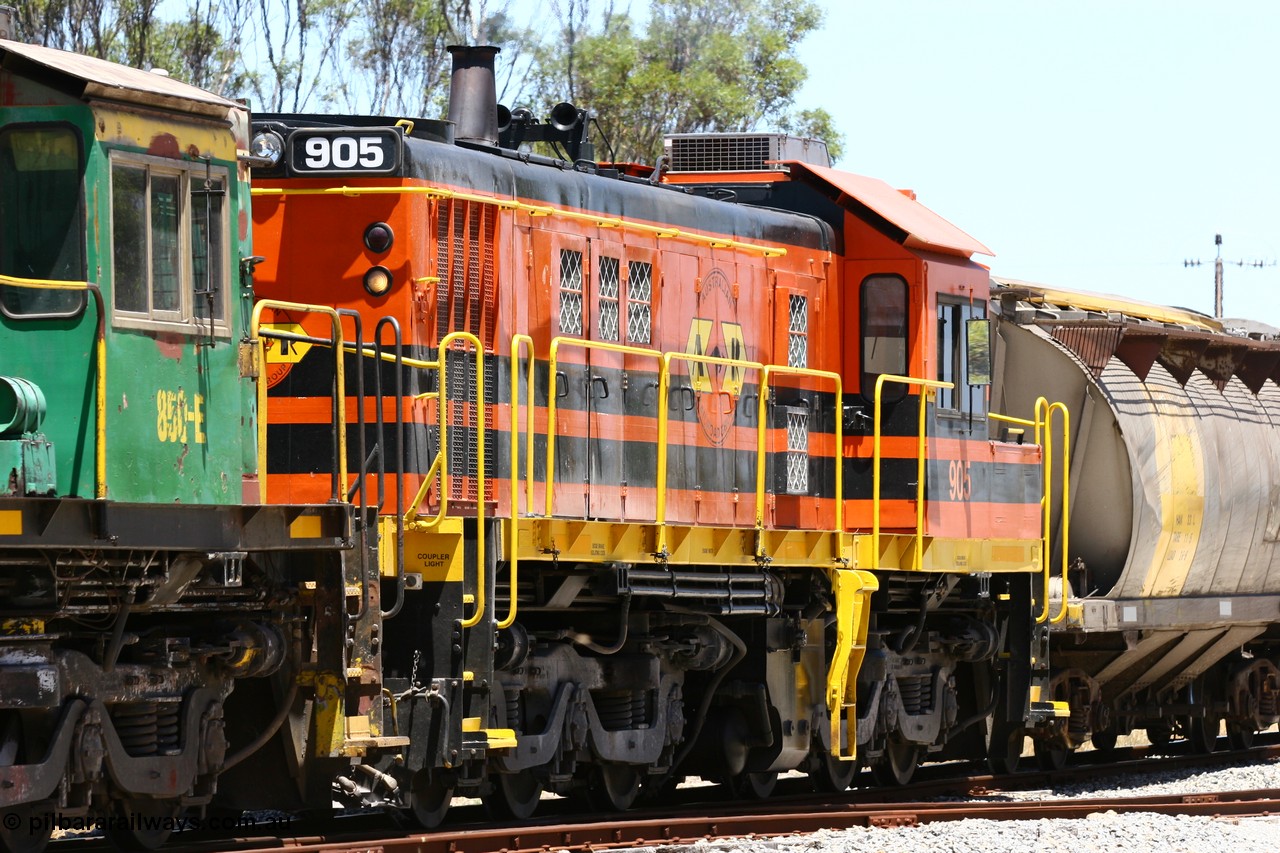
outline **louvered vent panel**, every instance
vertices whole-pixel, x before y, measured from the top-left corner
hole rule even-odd
[[[464,342],[454,342],[446,355],[445,415],[448,431],[449,500],[476,501],[481,473],[478,469],[477,417],[483,410],[487,477],[492,477],[495,450],[492,404],[496,398],[497,368],[493,345],[496,326],[497,304],[494,245],[495,215],[491,207],[465,201],[441,200],[437,208],[437,341],[453,331],[465,331],[479,337],[486,352],[484,386],[485,407],[476,400],[475,352]],[[492,483],[487,481],[485,499],[492,499]]]

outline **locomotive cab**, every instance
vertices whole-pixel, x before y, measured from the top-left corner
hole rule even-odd
[[[1023,653],[1005,656],[1003,696],[985,727],[990,757],[999,768],[1017,764],[1025,729],[1037,735],[1037,750],[1045,754],[1053,741],[1051,721],[1065,713],[1065,703],[1050,699],[1045,656],[1025,653],[1048,642],[1043,624],[1034,628],[1021,614],[1037,609],[1042,624],[1048,595],[1042,513],[1045,479],[1039,407],[1007,412],[988,405],[993,358],[987,308],[990,272],[971,258],[990,250],[918,202],[914,192],[896,190],[882,181],[831,169],[822,149],[800,140],[758,133],[714,139],[705,134],[668,137],[669,182],[712,197],[804,213],[832,224],[838,236],[839,256],[832,271],[831,310],[839,319],[836,334],[818,358],[839,368],[847,382],[843,456],[847,528],[868,531],[866,565],[895,571],[873,601],[872,645],[880,627],[891,655],[872,672],[901,687],[926,672],[891,662],[906,647],[893,636],[913,638],[919,630],[895,624],[895,618],[925,621],[951,607],[928,603],[930,582],[955,583],[961,600],[985,600],[993,578],[1004,591],[995,600],[1020,602],[1006,612],[1020,614],[999,631]],[[898,713],[920,714],[922,736],[899,733],[887,740],[883,777],[939,748],[925,702],[901,704]],[[955,662],[945,652],[930,663],[932,673],[949,672]],[[875,681],[866,678],[861,693],[877,695]],[[976,620],[990,625],[990,613]]]

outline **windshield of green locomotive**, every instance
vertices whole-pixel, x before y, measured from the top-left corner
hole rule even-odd
[[[79,281],[84,279],[85,257],[82,193],[82,160],[79,132],[67,124],[18,124],[0,129],[0,220],[5,226],[0,232],[0,274],[24,279]],[[9,286],[0,286],[0,310],[10,317],[74,316],[83,308],[85,293],[78,291]]]

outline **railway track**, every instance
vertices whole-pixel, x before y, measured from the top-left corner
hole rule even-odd
[[[335,853],[363,851],[427,851],[431,853],[524,853],[680,845],[721,838],[767,838],[857,827],[899,827],[968,819],[1012,821],[1083,817],[1100,812],[1217,816],[1280,815],[1280,789],[1201,792],[1119,798],[1057,797],[1048,792],[1084,781],[1099,782],[1112,777],[1178,770],[1216,769],[1280,757],[1280,735],[1267,744],[1239,752],[1151,756],[1149,748],[1118,749],[1109,754],[1080,753],[1072,766],[1053,772],[1033,771],[1001,776],[969,773],[966,765],[927,766],[916,783],[896,789],[854,789],[839,795],[811,793],[805,778],[782,779],[775,796],[764,802],[724,802],[718,786],[681,788],[681,805],[658,805],[618,815],[583,814],[572,800],[550,799],[543,803],[545,816],[518,824],[487,822],[480,806],[460,806],[450,826],[431,832],[398,828],[385,816],[361,815],[334,819],[324,823],[295,819],[266,836],[252,829],[239,833],[186,832],[175,835],[168,848],[196,851],[321,851]],[[55,842],[53,850],[63,853],[111,849],[105,840],[83,837]]]

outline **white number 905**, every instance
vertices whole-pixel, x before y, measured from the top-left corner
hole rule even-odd
[[[358,137],[343,136],[331,137],[318,136],[305,139],[305,167],[313,169],[326,169],[331,168],[346,169],[359,168],[375,169],[385,166],[385,154],[378,137]]]

